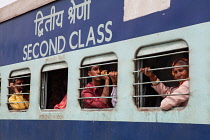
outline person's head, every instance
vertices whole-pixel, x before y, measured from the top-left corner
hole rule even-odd
[[[89,77],[90,76],[94,76],[101,75],[101,67],[99,66],[94,66],[90,67],[90,68],[88,72]],[[101,79],[101,77],[94,77],[91,79],[98,81],[102,80]]]
[[[24,88],[24,86],[20,86],[24,84],[24,79],[22,79],[16,78],[18,79],[14,79],[13,83],[15,84],[13,85],[18,85],[16,87],[19,92],[23,90]]]
[[[174,77],[174,79],[185,79],[189,77],[189,68],[187,67],[180,67],[176,68],[173,68],[172,70],[172,74]],[[175,60],[172,64],[172,66],[175,66],[188,65],[189,61],[188,63],[188,59],[184,58],[179,58]]]

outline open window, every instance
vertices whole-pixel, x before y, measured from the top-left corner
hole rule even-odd
[[[1,94],[1,74],[0,76],[0,96]]]
[[[188,53],[189,55],[187,43],[183,41],[176,41],[174,42],[150,46],[147,46],[143,47],[137,52],[136,59],[134,59],[135,65],[135,72],[134,70],[135,81],[134,86],[135,90],[135,94],[133,97],[135,104],[137,108],[146,107],[160,107],[160,104],[163,99],[163,95],[159,95],[151,86],[155,83],[155,84],[162,83],[167,86],[170,87],[178,87],[181,80],[182,81],[187,81],[190,79],[176,79],[176,81],[172,75],[172,71],[175,67],[176,66],[172,66],[172,62],[178,58],[184,58],[188,59]],[[144,68],[146,67],[150,67],[153,72],[158,78],[160,81],[151,82],[149,78],[140,72],[140,68]],[[190,67],[187,65],[183,65],[179,67],[181,67]],[[184,93],[181,95],[189,95],[189,93]],[[172,96],[172,94],[170,94],[166,96]],[[179,96],[178,94],[176,95],[174,93],[174,96]]]
[[[68,70],[67,63],[65,62],[60,62],[62,63],[57,63],[45,65],[42,70],[41,79],[41,96],[40,105],[41,109],[65,109],[66,105],[67,90],[68,76]]]
[[[85,58],[82,62],[80,69],[80,72],[81,76],[79,80],[80,80],[80,86],[79,90],[80,96],[79,101],[82,109],[88,109],[86,108],[96,109],[111,108],[115,107],[117,98],[117,74],[116,77],[116,83],[113,83],[113,82],[110,77],[109,72],[117,72],[117,63],[118,65],[117,57],[114,53],[110,53],[108,54],[104,54]],[[100,72],[99,72],[95,75],[90,75],[90,71],[94,68],[95,68],[97,67]],[[93,80],[97,78],[100,84],[96,85],[95,86]],[[105,87],[107,91],[108,89],[107,95],[102,97]],[[109,78],[108,83],[108,85],[102,77],[106,77],[105,76]],[[103,72],[104,70],[108,71],[104,73]]]
[[[8,85],[9,91],[8,98],[8,102],[7,102],[9,110],[12,111],[25,111],[29,108],[30,102],[30,80],[31,74],[29,69],[22,69],[20,70],[16,70],[11,72],[10,77],[8,80],[9,86]]]

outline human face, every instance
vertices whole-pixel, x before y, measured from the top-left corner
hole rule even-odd
[[[90,71],[88,73],[89,76],[96,76],[101,74],[101,70],[100,66],[92,66]],[[101,80],[101,77],[93,77],[93,79],[99,81],[97,80]]]
[[[186,67],[177,67],[179,68],[175,68],[173,69],[174,75],[174,79],[185,79],[189,77],[188,68]],[[180,64],[176,64],[175,66],[180,66]]]
[[[22,79],[16,79],[14,84],[17,85],[19,86],[17,86],[16,87],[19,92],[23,90],[24,88],[25,87],[19,85],[23,85],[24,84],[24,80]]]

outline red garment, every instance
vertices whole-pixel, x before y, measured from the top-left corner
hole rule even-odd
[[[89,99],[83,99],[84,104],[85,108],[110,108],[110,106],[109,105],[104,103],[102,98],[91,98]],[[86,88],[88,89],[84,89],[81,94],[83,98],[84,97],[101,97],[102,93],[103,92],[98,90],[100,89],[96,88]],[[91,84],[93,83],[91,82],[87,84],[86,87],[93,87],[96,85]]]
[[[54,108],[55,109],[65,109],[66,108],[67,94],[65,96],[60,103],[55,105]]]

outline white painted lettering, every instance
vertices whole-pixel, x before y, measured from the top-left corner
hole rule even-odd
[[[55,37],[55,42],[54,44],[51,38],[49,41],[49,55],[51,55],[51,47],[52,49],[54,54],[58,53],[57,52],[57,37]]]
[[[62,53],[65,48],[66,44],[66,40],[65,40],[64,36],[58,36],[58,53]],[[63,46],[64,47],[60,48],[61,43],[62,45],[61,41],[63,42]]]
[[[104,40],[104,33],[99,29],[104,28],[104,24],[100,24],[98,27],[97,33],[99,33],[97,34],[101,36],[101,39],[97,39],[97,43],[102,43]]]
[[[42,57],[45,57],[47,55],[49,47],[48,44],[48,42],[44,40],[44,42],[43,40],[40,46],[40,53]],[[44,54],[43,51],[43,46],[46,46],[44,47],[46,48]],[[44,44],[45,44],[46,45],[44,45]]]
[[[32,44],[28,44],[28,59],[26,60],[31,60],[32,58],[30,55],[31,52],[32,54],[31,46],[32,48]]]
[[[89,32],[86,43],[86,46],[88,46],[89,42],[92,41],[94,46],[96,42],[95,43],[95,38],[94,33],[92,25],[89,30]]]
[[[26,59],[27,61],[27,56],[28,58],[27,53],[26,48],[27,50],[27,46],[26,44],[23,48],[23,52],[25,55],[25,57],[23,57],[24,62]]]
[[[78,45],[78,44],[73,45],[72,43],[72,39],[74,35],[78,36],[78,32],[77,31],[73,31],[75,32],[72,32],[69,38],[69,45],[71,49],[76,49]]]
[[[33,47],[33,56],[34,58],[38,58],[39,56],[39,52],[36,56],[35,52],[36,46],[39,46],[39,43],[35,43]]]
[[[79,48],[85,47],[83,46],[85,45],[81,43],[81,30],[79,30],[78,39]]]
[[[109,37],[105,37],[105,41],[108,42],[112,39],[112,30],[107,27],[110,25],[112,25],[112,21],[108,21],[105,26],[105,30],[109,35]]]

